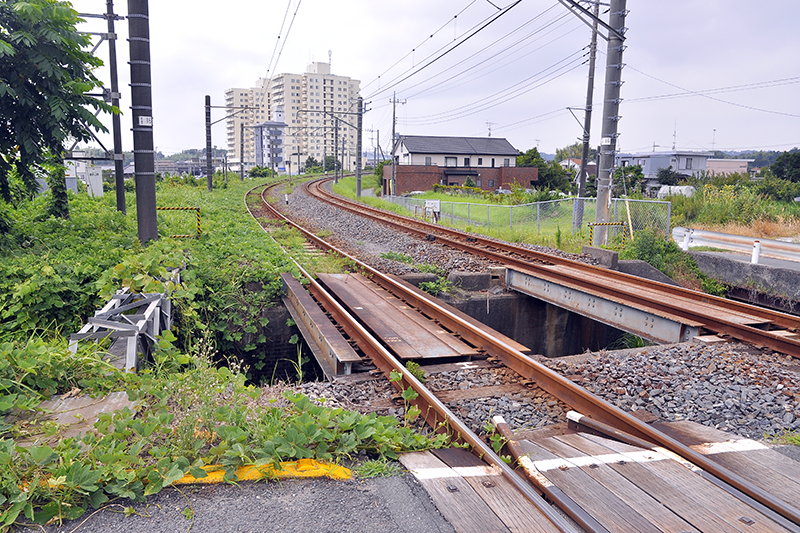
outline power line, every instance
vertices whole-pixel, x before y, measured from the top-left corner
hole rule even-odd
[[[420,43],[404,56],[402,57],[381,74],[371,81],[362,86],[362,90],[365,89],[373,83],[380,80],[382,76],[389,72],[400,63],[414,53],[416,49],[423,45],[432,38],[449,25],[451,21],[463,13],[478,0],[472,0],[469,4],[460,11],[452,18],[451,18],[436,30],[427,38]]]
[[[299,0],[296,8],[294,12],[288,29],[287,30],[286,36],[282,44],[276,60],[274,66],[273,64],[273,69],[277,69],[278,64],[289,35],[293,26],[296,17],[300,7],[302,0]]]
[[[720,94],[724,93],[775,87],[800,83],[800,77],[795,77],[776,80],[733,86],[689,92],[685,92],[636,98],[626,100],[627,103],[659,100],[666,99],[683,98],[697,95],[714,94]]]
[[[289,0],[276,41],[275,46],[273,49],[272,55],[268,64],[267,74],[267,78],[269,78],[272,71],[273,61],[276,52],[280,41],[288,14],[293,0]]]
[[[637,69],[633,67],[627,66],[632,70],[654,80],[678,89],[693,96],[700,96],[705,98],[745,109],[794,118],[800,118],[800,115],[778,111],[764,109],[737,103],[725,100],[711,96],[702,92],[694,91],[685,88],[670,82],[661,79]]]
[[[520,4],[522,0],[516,0],[515,2],[500,12],[499,12],[487,22],[461,40],[441,54],[421,67],[417,69],[401,79],[378,91],[369,96],[370,99],[398,85],[436,62],[475,36],[501,17],[509,12],[514,7]]]

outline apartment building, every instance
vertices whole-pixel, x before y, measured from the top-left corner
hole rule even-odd
[[[253,126],[261,122],[278,120],[277,111],[284,110],[282,119],[286,124],[284,135],[284,152],[287,165],[281,166],[281,170],[297,172],[298,167],[303,170],[308,156],[320,161],[327,155],[334,155],[335,151],[346,169],[354,170],[356,159],[356,116],[346,113],[357,113],[361,82],[345,76],[332,75],[329,63],[319,62],[308,66],[304,74],[283,73],[268,79],[259,79],[255,87],[248,89],[236,88],[228,89],[225,94],[227,107],[248,107],[252,108],[236,114],[236,108],[228,111],[227,132],[229,160],[239,160],[242,129],[244,124],[244,141],[243,150],[246,170],[255,165],[256,155]],[[340,154],[344,144],[344,157]]]

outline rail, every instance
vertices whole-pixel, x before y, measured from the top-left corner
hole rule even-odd
[[[496,357],[523,377],[534,380],[538,386],[581,413],[599,421],[663,447],[681,456],[800,526],[800,510],[785,503],[731,471],[611,404],[504,343],[474,324],[452,313],[438,304],[436,300],[425,293],[352,258],[317,236],[292,222],[269,206],[275,214],[300,231],[312,242],[324,249],[333,251],[347,257],[370,275],[375,282],[450,329],[475,346]],[[459,420],[371,336],[342,309],[334,301],[323,305],[339,323],[340,317],[348,323],[342,327],[375,361],[377,366],[387,375],[393,369],[403,374],[402,384],[395,384],[399,388],[412,387],[418,392],[424,403],[419,406],[431,427],[437,428],[442,422],[453,433],[462,437],[479,455],[483,453],[490,463],[495,464],[517,484],[523,481],[489,450],[485,454],[486,445]],[[310,283],[311,291],[321,302],[325,297],[317,283]],[[596,273],[607,272],[595,267],[584,265]],[[317,188],[320,182],[310,182],[306,187]],[[367,206],[357,204],[359,212],[363,214]],[[554,262],[560,259],[540,254]],[[663,293],[655,298],[668,299]],[[600,284],[609,285],[610,281],[606,279]],[[562,260],[566,266],[573,261]]]
[[[707,231],[682,227],[675,227],[672,232],[673,238],[685,252],[694,247],[708,247],[715,248],[748,254],[752,253],[757,242],[760,246],[760,256],[783,260],[800,262],[800,243],[788,242]]]
[[[771,349],[800,358],[800,337],[786,334],[800,330],[800,320],[795,316],[623,273],[528,249],[523,247],[385,211],[328,192],[322,187],[323,179],[305,184],[309,193],[339,207],[425,238],[433,238],[441,244],[505,264],[539,278],[571,289],[593,293],[611,300],[650,311],[679,317],[689,322],[702,324],[705,330]]]

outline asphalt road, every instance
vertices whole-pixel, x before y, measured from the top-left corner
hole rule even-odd
[[[21,528],[26,533],[41,532],[54,533],[125,532],[170,533],[190,531],[196,533],[261,532],[302,533],[448,533],[455,532],[439,513],[425,491],[409,473],[399,476],[363,480],[337,481],[321,479],[274,482],[246,482],[236,485],[183,486],[180,491],[169,487],[143,504],[132,504],[126,501],[104,506],[104,510],[92,514],[91,510],[78,520],[44,528]],[[126,517],[123,511],[125,506],[132,506],[136,512]]]

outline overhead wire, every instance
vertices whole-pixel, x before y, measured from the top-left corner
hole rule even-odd
[[[497,13],[485,23],[451,46],[447,50],[399,80],[393,82],[388,86],[379,90],[367,98],[372,98],[389,90],[435,63],[485,29],[516,6],[520,4],[522,0],[516,0],[515,2],[503,10]]]
[[[452,20],[465,12],[470,7],[478,0],[472,0],[469,4],[460,11],[453,17],[448,19],[445,23],[436,30],[427,38],[398,60],[392,65],[374,79],[362,86],[362,90],[367,88],[370,85],[380,80],[382,76],[389,72],[395,67],[415,52],[417,48],[424,45],[428,41],[449,25]]]
[[[280,41],[289,11],[293,0],[289,0],[278,34],[273,51],[268,64],[267,73],[267,78],[269,78],[272,71],[272,67],[276,52],[280,43]]]
[[[282,53],[287,41],[295,20],[301,4],[303,0],[298,0],[297,6],[294,12],[288,29],[287,28],[286,36],[282,43],[281,42],[281,47],[274,65],[272,68],[276,70],[280,60]]]

